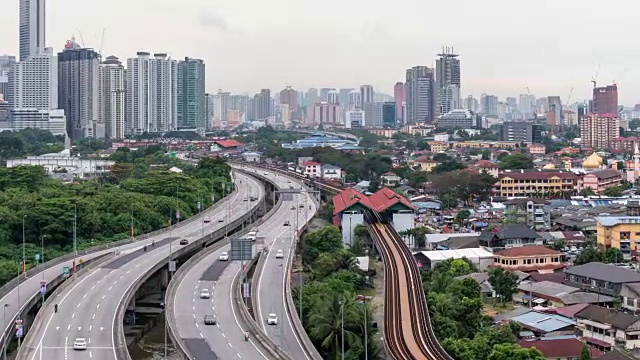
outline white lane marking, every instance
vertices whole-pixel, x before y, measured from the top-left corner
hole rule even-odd
[[[59,331],[60,327],[58,326],[56,326],[56,331]]]
[[[222,336],[226,339],[226,335],[223,333],[222,332]]]
[[[103,331],[104,329],[104,327],[100,327],[100,331]]]
[[[83,299],[85,299],[87,297],[88,293],[86,293],[83,295]]]
[[[71,325],[72,324],[68,324],[68,327],[67,329],[69,332]]]
[[[72,315],[72,319],[75,318],[75,311]]]
[[[92,352],[90,349],[89,353],[89,357],[92,358]]]
[[[97,304],[97,307],[95,308],[99,309],[100,308],[100,304]]]
[[[81,331],[82,329],[82,327],[80,326],[78,326],[78,331]]]
[[[92,319],[95,319],[96,315],[95,312],[92,316]]]
[[[68,350],[67,346],[68,342],[68,337],[66,337],[65,339],[64,352],[64,356],[66,360],[68,357]],[[35,357],[35,354],[34,355]]]
[[[199,325],[196,321],[195,326],[198,327],[199,327]]]
[[[105,299],[105,296],[107,295],[103,295],[101,299]]]
[[[199,333],[200,337],[203,338],[204,338],[203,334],[201,333]]]
[[[81,303],[78,303],[77,307],[78,309],[81,305]]]
[[[91,339],[89,336],[88,340],[88,344],[91,344]]]
[[[92,331],[92,325],[89,326],[89,331]]]
[[[95,288],[95,285],[94,285],[90,288],[93,289]]]

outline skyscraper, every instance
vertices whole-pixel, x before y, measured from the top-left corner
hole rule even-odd
[[[374,102],[374,93],[373,86],[369,85],[363,85],[360,87],[361,99],[361,103],[364,107],[364,104]]]
[[[8,97],[8,81],[9,73],[13,68],[16,62],[15,56],[5,55],[0,55],[0,94],[6,101]]]
[[[436,61],[436,81],[438,85],[438,114],[445,114],[454,109],[459,108],[461,104],[460,97],[461,78],[460,69],[460,61],[457,54],[453,53],[453,48],[448,47],[444,47],[442,53],[438,54],[439,58]]]
[[[42,52],[16,64],[9,73],[8,82],[8,100],[12,108],[25,108],[43,110],[57,109],[58,105],[58,60],[51,48],[46,48]]]
[[[348,95],[348,109],[353,110],[358,109],[362,109],[362,105],[361,94],[360,92],[354,89],[355,90],[350,91]]]
[[[405,84],[402,82],[397,82],[394,86],[394,100],[396,104],[396,119],[400,124],[403,119],[402,108],[402,104],[406,99]]]
[[[319,101],[320,101],[318,91],[316,88],[311,88],[306,91],[304,99],[304,106],[313,108],[314,104]]]
[[[207,128],[211,128],[213,124],[214,112],[214,95],[209,93],[205,93],[205,108],[206,124]]]
[[[595,114],[618,114],[618,93],[616,84],[612,84],[607,86],[597,87],[593,87],[593,105],[592,112]]]
[[[535,111],[535,96],[528,94],[520,94],[518,104],[518,110],[521,116],[521,119],[526,120],[534,117]]]
[[[261,90],[257,97],[256,110],[256,120],[260,120],[267,121],[271,115],[272,107],[270,89],[261,89]]]
[[[416,66],[406,70],[406,124],[413,125],[419,123],[432,123],[435,119],[435,96],[434,92],[435,88],[434,73],[433,69],[426,66]]]
[[[597,149],[607,149],[611,147],[611,141],[619,136],[620,119],[614,114],[607,114],[603,115],[597,114],[589,114],[584,117],[580,124],[580,135],[582,142],[582,146]]]
[[[204,61],[187,57],[182,61],[178,62],[176,80],[177,84],[176,95],[177,100],[176,109],[177,129],[206,129],[205,80],[205,66]]]
[[[284,104],[288,105],[288,112],[289,110],[288,118],[293,119],[297,117],[298,111],[298,92],[291,87],[292,86],[287,86],[286,88],[280,91],[279,96],[280,104]]]
[[[175,121],[177,109],[176,103],[177,99],[176,93],[177,81],[177,62],[169,58],[163,53],[154,54],[152,59],[149,52],[138,52],[137,57],[127,59],[126,86],[126,122],[128,134],[141,134],[145,132],[164,132],[176,129]]]
[[[490,95],[484,94],[481,100],[481,105],[482,111],[484,115],[491,116],[498,116],[498,97],[494,95]]]
[[[214,123],[218,124],[219,123],[224,123],[228,121],[227,116],[231,106],[230,101],[230,92],[223,92],[220,88],[214,96],[214,108],[213,112],[214,116]]]
[[[28,57],[33,56],[44,50],[46,45],[45,40],[46,26],[45,15],[45,0],[20,0],[19,7],[19,61],[27,60]]]
[[[331,104],[334,104],[338,105],[340,104],[339,95],[338,91],[334,90],[330,90],[327,94],[327,102]]]
[[[99,121],[99,54],[92,49],[81,48],[73,39],[66,42],[63,52],[58,53],[58,109],[64,109],[67,120],[67,134],[73,139],[88,137],[104,138],[105,134],[105,124]]]
[[[105,61],[101,64],[99,74],[99,119],[105,126],[105,137],[112,139],[123,139],[125,136],[125,68],[116,56],[108,56]]]

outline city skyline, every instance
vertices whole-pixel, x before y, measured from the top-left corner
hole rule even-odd
[[[597,82],[604,85],[617,80],[620,90],[620,102],[628,106],[640,101],[634,95],[634,89],[640,89],[640,73],[634,71],[634,60],[640,58],[640,52],[614,39],[622,39],[632,23],[631,16],[640,5],[624,4],[624,8],[599,5],[594,1],[567,0],[561,4],[547,0],[521,3],[517,7],[502,0],[494,0],[491,7],[475,3],[466,4],[462,10],[443,4],[429,5],[411,0],[400,0],[391,7],[361,6],[361,0],[347,3],[330,0],[319,8],[303,2],[290,3],[280,0],[264,3],[256,1],[214,4],[197,0],[184,0],[179,10],[168,4],[159,3],[152,14],[142,3],[130,3],[123,0],[88,2],[69,0],[63,5],[47,4],[47,45],[59,51],[74,32],[79,41],[81,31],[85,46],[99,50],[103,27],[105,31],[103,55],[115,55],[122,59],[133,57],[137,51],[164,52],[176,60],[188,56],[201,59],[211,68],[206,86],[208,93],[220,88],[235,93],[256,93],[263,88],[279,90],[290,84],[297,89],[316,87],[354,88],[362,84],[371,84],[379,91],[390,94],[396,81],[403,81],[405,69],[421,65],[433,66],[442,46],[452,46],[462,61],[462,97],[471,94],[478,98],[481,93],[495,94],[501,98],[526,93],[526,86],[537,96],[556,95],[565,99],[574,86],[573,99],[589,99],[591,90],[590,81],[600,67]],[[6,5],[0,19],[0,53],[18,54],[18,0]],[[455,27],[448,16],[435,16],[427,21],[415,22],[423,9],[430,14],[456,12]],[[522,25],[535,23],[537,19],[560,24],[552,28]],[[590,28],[584,24],[615,22],[616,26]]]

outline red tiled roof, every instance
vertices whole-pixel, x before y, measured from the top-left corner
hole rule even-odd
[[[383,211],[399,202],[403,204],[411,209],[417,208],[403,196],[398,194],[392,190],[385,187],[380,189],[373,194],[369,196],[369,198],[374,207],[377,212]]]
[[[320,163],[315,162],[311,161],[308,161],[303,163],[303,166],[320,166]]]
[[[582,337],[582,338],[585,342],[608,348],[608,347],[612,347],[613,345],[602,340],[596,339],[597,338],[586,337]]]
[[[529,348],[534,347],[540,351],[545,358],[575,358],[579,357],[584,345],[581,341],[575,338],[570,338],[568,339],[552,339],[546,340],[522,341],[518,344],[522,347]],[[604,353],[595,348],[589,348],[592,357],[600,356]]]
[[[553,250],[544,246],[534,245],[531,246],[514,247],[497,252],[496,255],[507,257],[523,257],[527,256],[550,255],[559,255],[562,253],[559,251]]]
[[[335,215],[345,210],[350,207],[356,203],[360,203],[365,206],[373,210],[375,210],[368,197],[365,195],[352,188],[349,188],[336,195],[332,198],[334,210],[333,213]]]
[[[548,281],[560,284],[562,284],[564,280],[564,274],[560,272],[558,273],[540,273],[534,272],[530,274],[531,279],[535,282]]]
[[[499,168],[499,166],[498,165],[487,160],[478,160],[474,165],[475,167],[482,168]]]
[[[560,315],[575,319],[575,314],[580,311],[587,307],[590,304],[573,304],[575,305],[571,305],[556,309],[556,313]]]
[[[225,148],[242,146],[242,144],[235,140],[229,140],[216,140],[215,143]]]
[[[549,179],[555,177],[562,179],[578,179],[578,176],[576,174],[569,172],[563,172],[541,171],[530,171],[526,172],[508,172],[500,173],[499,176],[500,179],[507,178],[507,177],[515,180],[538,180]]]

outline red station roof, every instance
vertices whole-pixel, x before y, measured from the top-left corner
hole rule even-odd
[[[230,140],[216,140],[215,143],[224,148],[238,147],[243,145],[242,144],[235,140],[234,140],[228,139]]]
[[[411,209],[415,209],[415,206],[404,197],[403,197],[387,187],[380,189],[375,193],[369,196],[363,194],[354,189],[350,188],[343,191],[333,197],[334,215],[335,215],[347,209],[356,203],[359,203],[373,211],[381,212],[398,203],[401,203]]]

